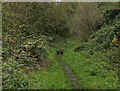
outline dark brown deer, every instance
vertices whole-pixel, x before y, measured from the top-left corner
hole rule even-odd
[[[64,48],[61,50],[56,51],[58,56],[60,53],[62,56],[64,52]]]

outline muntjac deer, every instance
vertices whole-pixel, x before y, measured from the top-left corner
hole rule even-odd
[[[56,51],[58,56],[60,53],[62,56],[64,52],[64,48],[61,50]]]

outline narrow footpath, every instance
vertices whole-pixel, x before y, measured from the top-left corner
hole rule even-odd
[[[58,60],[60,64],[61,63],[62,64],[65,70],[65,71],[68,75],[69,76],[72,83],[72,85],[74,88],[75,89],[80,89],[78,85],[77,84],[77,79],[76,78],[72,72],[72,70],[66,65],[61,61],[63,60]]]

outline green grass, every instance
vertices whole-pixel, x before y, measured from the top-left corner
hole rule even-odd
[[[58,60],[62,60],[64,63],[65,64],[70,67],[70,68],[77,79],[77,83],[81,89],[117,89],[118,83],[118,79],[117,75],[118,69],[114,68],[113,65],[109,64],[108,59],[106,56],[106,53],[96,52],[94,52],[94,55],[92,55],[88,53],[84,50],[80,52],[74,52],[74,50],[78,45],[82,45],[84,43],[80,43],[79,41],[72,40],[68,40],[67,43],[62,43],[56,44],[57,48],[53,48],[49,54],[49,59],[52,60],[49,64],[47,68],[48,69],[40,70],[39,70],[35,72],[32,72],[28,75],[30,75],[30,81],[29,88],[32,89],[69,89],[73,89],[69,76],[65,73],[64,69],[60,63],[59,64]],[[65,48],[65,51],[63,56],[59,57],[56,54],[56,50],[59,49],[63,49],[61,48]],[[108,70],[109,69],[111,70]]]
[[[57,60],[55,59],[57,59],[56,55],[55,50],[52,50],[52,54],[51,52],[49,57],[52,61],[52,63],[50,63],[47,69],[37,71],[29,73],[30,78],[28,79],[30,79],[29,86],[30,89],[73,89],[69,76],[65,73],[63,68],[61,64],[59,64]],[[51,65],[53,66],[50,66]]]
[[[76,44],[78,43],[76,42],[77,43],[71,41],[71,42],[69,40],[69,44],[70,42],[71,44],[66,46],[66,50],[64,55],[62,59],[66,65],[70,65],[69,66],[72,70],[74,74],[78,80],[79,87],[80,86],[82,87],[80,88],[91,89],[116,89],[118,85],[118,79],[116,75],[118,71],[117,69],[114,70],[110,69],[112,70],[107,70],[107,68],[111,68],[111,65],[107,63],[107,59],[105,54],[101,53],[97,53],[94,55],[87,55],[87,53],[81,52],[75,52],[73,51],[75,43]],[[94,71],[95,75],[93,73]],[[74,45],[72,46],[70,45]]]

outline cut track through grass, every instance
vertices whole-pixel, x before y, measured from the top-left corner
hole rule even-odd
[[[48,69],[41,70],[37,70],[39,71],[29,73],[29,80],[30,78],[29,87],[31,89],[73,89],[73,87],[69,77],[65,71],[64,73],[64,69],[62,65],[63,64],[61,64],[56,60],[57,56],[56,58],[56,54],[55,52],[51,52],[49,57],[52,61],[51,62],[47,68]]]
[[[53,48],[49,54],[49,59],[53,61],[48,65],[53,65],[48,67],[46,70],[38,70],[40,71],[30,73],[30,80],[29,88],[33,89],[37,88],[35,89],[77,89],[75,88],[82,89],[116,89],[118,84],[117,85],[118,79],[114,73],[116,73],[116,70],[107,70],[107,68],[106,67],[111,68],[110,67],[110,65],[105,61],[104,60],[106,59],[102,53],[101,53],[93,55],[88,55],[83,52],[74,52],[74,46],[79,42],[72,41],[68,41],[69,43],[63,45],[59,45],[60,48],[55,48],[57,49],[61,49],[63,46],[65,49],[65,51],[62,57],[61,55],[60,57],[56,55],[56,50]],[[97,73],[98,71],[99,73],[99,74]],[[82,54],[83,53],[85,54]],[[96,56],[97,55],[97,58]]]
[[[74,88],[75,89],[79,89],[78,85],[77,84],[77,79],[76,78],[72,72],[72,71],[68,66],[64,64],[62,60],[58,59],[60,60],[58,60],[60,64],[62,64],[64,68],[66,73],[67,73],[71,80],[72,84],[72,85]],[[59,55],[58,57],[60,57]]]
[[[109,70],[107,69],[112,67],[111,66],[108,62],[107,64],[108,59],[106,58],[104,53],[97,53],[94,55],[87,55],[85,52],[87,51],[79,52],[74,52],[74,48],[75,44],[79,43],[74,41],[73,42],[71,41],[67,41],[70,43],[65,44],[65,52],[63,57],[62,58],[64,64],[69,66],[73,73],[77,79],[78,86],[82,88],[83,89],[117,89],[118,83],[118,79],[116,75],[117,74],[117,70],[116,69],[112,70],[113,69]],[[62,46],[64,46],[63,44]]]

